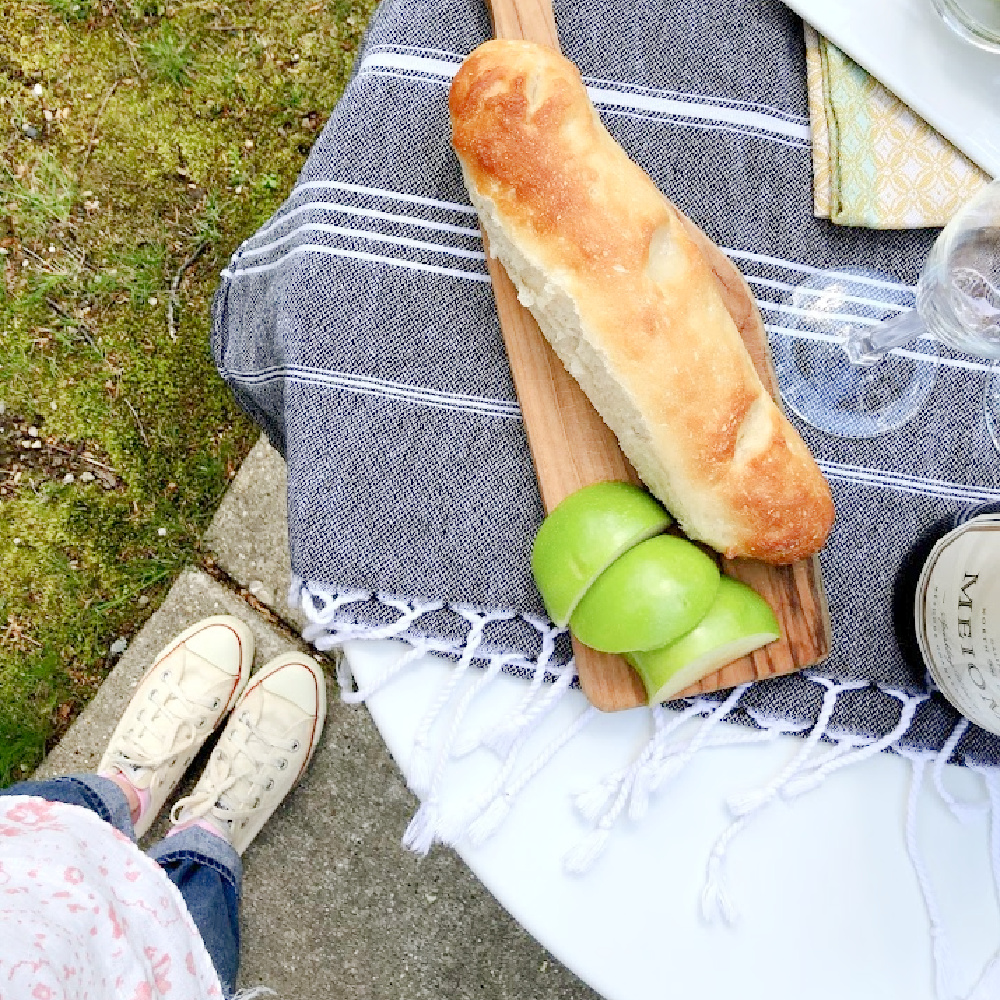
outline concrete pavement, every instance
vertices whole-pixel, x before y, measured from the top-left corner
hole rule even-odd
[[[309,772],[246,852],[240,987],[266,985],[288,1000],[421,1000],[426,997],[453,1000],[597,1000],[597,995],[557,962],[504,911],[451,850],[438,846],[423,860],[403,849],[399,840],[416,806],[365,708],[341,705],[328,663],[329,719]],[[98,695],[40,767],[38,777],[94,769],[123,707],[155,653],[188,624],[210,614],[233,613],[249,623],[257,638],[256,666],[298,643],[296,616],[286,605],[289,570],[285,514],[285,472],[282,460],[262,439],[250,454],[226,496],[204,540],[216,563],[238,586],[230,587],[195,568],[184,573],[142,631],[133,640]],[[241,596],[241,588],[274,613],[264,616]],[[163,820],[151,833],[151,841],[162,833]]]

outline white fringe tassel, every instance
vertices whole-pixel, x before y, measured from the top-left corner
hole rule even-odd
[[[782,790],[801,770],[808,756],[826,733],[840,693],[865,686],[864,682],[850,681],[842,683],[826,678],[805,675],[826,688],[818,717],[809,734],[790,761],[762,788],[735,795],[728,802],[729,809],[735,818],[723,832],[712,848],[705,871],[705,883],[701,893],[701,916],[706,922],[712,923],[718,915],[730,926],[736,922],[737,912],[725,884],[724,870],[726,855],[733,842],[748,825],[752,816],[774,800]],[[757,724],[782,734],[805,730],[807,723],[795,728],[782,719],[768,719],[751,712]]]
[[[948,739],[936,756],[932,771],[934,785],[941,799],[960,823],[967,824],[990,808],[989,798],[982,802],[960,802],[944,788],[943,778],[944,770],[958,744],[970,725],[969,719],[962,717],[954,728]],[[985,773],[980,769],[980,773]]]
[[[982,776],[987,793],[991,865],[995,900],[1000,907],[1000,771],[995,768],[986,768],[972,764],[966,759],[966,766]],[[1000,948],[986,965],[976,985],[970,994],[968,1000],[996,1000],[1000,995]]]
[[[810,753],[825,735],[839,695],[843,691],[865,687],[865,682],[852,682],[840,683],[823,677],[806,675],[811,680],[826,688],[818,719],[809,734],[788,764],[771,780],[760,789],[735,795],[729,799],[728,806],[735,819],[724,831],[714,845],[707,864],[706,877],[701,896],[701,913],[704,920],[710,923],[720,914],[726,924],[732,925],[737,918],[737,912],[725,885],[724,864],[729,847],[748,824],[752,816],[776,798],[789,781],[798,775]],[[753,717],[760,725],[778,728],[783,732],[789,731],[780,720],[767,720],[754,713]]]
[[[476,819],[468,825],[468,835],[471,842],[477,846],[493,835],[507,817],[516,798],[532,779],[554,758],[556,754],[598,715],[598,711],[589,705],[562,733],[549,744],[515,780],[507,782],[496,797]],[[461,837],[463,831],[457,830],[452,833],[456,840]]]
[[[506,731],[511,743],[497,774],[484,795],[471,809],[458,818],[444,816],[439,799],[447,764],[460,755],[455,746],[470,742],[468,738],[462,741],[459,735],[469,709],[483,688],[493,680],[511,657],[498,657],[491,660],[488,670],[467,690],[454,714],[448,733],[440,747],[434,768],[427,782],[423,801],[404,833],[403,845],[420,854],[426,854],[435,842],[454,844],[468,834],[474,844],[480,844],[499,827],[517,796],[531,780],[594,714],[586,712],[554,741],[515,779],[512,774],[521,749],[537,726],[569,688],[575,676],[573,667],[562,668],[556,679],[530,706],[524,703],[515,715],[516,726],[510,725]],[[466,666],[457,667],[429,710],[421,726],[425,738],[414,741],[425,749],[430,728],[454,690],[458,676],[471,662],[476,647],[470,642]],[[473,628],[479,631],[473,638],[476,644],[481,640],[482,627],[497,617],[486,616]],[[538,670],[544,674],[546,664],[543,662]],[[422,773],[415,775],[421,781]]]
[[[940,1000],[953,1000],[957,995],[954,985],[954,960],[931,882],[918,846],[917,825],[917,805],[923,782],[925,765],[929,755],[913,753],[900,749],[898,753],[911,761],[912,773],[908,797],[905,835],[907,850],[924,900],[926,912],[931,925],[932,959],[934,968],[936,997]]]
[[[775,798],[786,784],[798,774],[806,759],[825,735],[839,695],[843,691],[856,689],[867,686],[863,681],[840,683],[823,677],[807,675],[810,680],[825,687],[821,709],[814,726],[794,756],[780,773],[760,789],[735,795],[728,800],[728,806],[734,816],[739,817],[757,810]]]
[[[455,606],[455,610],[469,622],[470,628],[465,640],[461,658],[449,675],[447,682],[441,686],[430,706],[425,713],[415,733],[410,765],[408,785],[414,793],[422,797],[428,792],[432,767],[429,740],[432,728],[472,663],[481,646],[485,629],[492,622],[513,618],[513,613],[507,612],[480,613],[473,610]],[[446,750],[450,754],[453,739],[449,739]]]
[[[300,608],[305,614],[309,623],[303,628],[302,637],[322,651],[338,649],[346,642],[354,640],[373,640],[399,638],[420,616],[444,608],[444,601],[421,602],[397,599],[390,595],[359,591],[347,591],[335,594],[304,583],[299,578],[293,578],[289,587],[288,602],[291,608]],[[369,602],[374,596],[381,605],[399,610],[399,617],[386,625],[374,627],[370,625],[336,621],[337,611],[351,604]],[[454,644],[427,640],[428,647],[449,652]]]
[[[495,819],[499,811],[506,816],[514,797],[554,754],[563,743],[558,737],[528,769],[529,779],[522,781],[511,781],[520,751],[537,726],[569,688],[575,676],[575,668],[568,667],[563,669],[544,696],[539,710],[525,715],[520,730],[513,734],[514,741],[499,770],[487,790],[466,814],[447,829],[445,838],[450,843],[455,843],[467,833],[480,844],[500,825]],[[484,818],[488,814],[490,819]]]
[[[728,804],[734,819],[715,842],[706,867],[706,879],[702,890],[701,911],[703,919],[710,923],[719,915],[729,926],[737,920],[737,912],[725,886],[724,865],[727,852],[738,835],[745,829],[753,815],[780,795],[787,798],[797,796],[817,787],[832,773],[844,766],[861,761],[896,742],[909,728],[918,705],[926,699],[926,695],[911,696],[894,690],[889,692],[902,701],[900,718],[893,730],[880,740],[866,742],[859,746],[856,736],[841,742],[833,751],[815,755],[814,751],[822,739],[828,735],[828,728],[839,697],[842,693],[867,686],[865,682],[855,681],[841,682],[821,676],[806,674],[809,679],[825,688],[821,709],[816,722],[803,744],[780,772],[760,789],[732,797]]]
[[[442,816],[440,804],[440,794],[446,765],[453,756],[452,748],[469,708],[481,692],[496,678],[505,662],[505,657],[493,657],[487,669],[465,693],[459,703],[446,736],[441,746],[431,775],[429,779],[425,797],[409,824],[402,838],[402,844],[420,855],[426,855],[435,842],[446,840],[442,830]]]
[[[564,868],[569,873],[580,874],[589,870],[607,845],[612,829],[635,793],[635,807],[632,811],[635,816],[644,815],[650,795],[669,779],[676,776],[706,743],[714,727],[732,709],[749,686],[743,685],[733,689],[724,701],[718,703],[701,699],[668,720],[665,710],[658,706],[653,709],[654,732],[632,763],[605,778],[599,784],[575,797],[575,806],[585,817],[596,822],[595,828],[564,857]],[[672,747],[669,738],[682,723],[696,715],[706,716],[694,738],[680,748]],[[754,731],[748,730],[744,732],[748,736]]]
[[[832,774],[844,767],[859,763],[894,745],[905,735],[911,724],[917,709],[929,696],[925,694],[911,695],[896,689],[881,687],[882,691],[901,701],[900,717],[893,729],[877,740],[867,742],[845,753],[838,749],[821,759],[806,763],[801,769],[804,773],[786,782],[782,791],[783,798],[793,798],[806,793],[818,787]],[[850,737],[845,743],[856,743],[858,738]]]
[[[528,688],[516,709],[507,717],[478,734],[469,734],[463,742],[458,752],[462,756],[484,745],[501,758],[507,758],[520,734],[547,710],[547,706],[539,697],[539,692],[547,674],[558,636],[565,632],[565,628],[550,627],[545,621],[525,617],[540,631],[542,642],[541,650],[535,662],[531,681]]]

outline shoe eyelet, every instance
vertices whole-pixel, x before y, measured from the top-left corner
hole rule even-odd
[[[300,747],[300,744],[298,740],[293,741],[293,742],[291,746],[292,751],[298,751]]]
[[[254,802],[252,808],[256,809],[260,804],[260,799],[259,797],[254,800]]]
[[[277,766],[279,770],[283,770],[287,768],[288,764],[288,760],[282,758],[277,761]]]
[[[165,681],[170,678],[170,670],[168,669],[161,674],[161,679]]]
[[[265,790],[269,790],[273,787],[274,783],[274,779],[268,779],[268,780],[265,786]]]
[[[198,719],[197,726],[198,728],[202,728],[205,724],[206,721],[204,717]]]
[[[212,710],[215,710],[219,708],[221,703],[220,699],[217,696],[212,703]]]

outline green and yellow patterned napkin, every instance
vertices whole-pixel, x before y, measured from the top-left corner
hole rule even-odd
[[[809,25],[805,25],[807,78],[812,136],[814,183],[814,214],[840,225],[884,229],[902,229],[944,225],[969,198],[991,178],[930,127],[880,83]]]

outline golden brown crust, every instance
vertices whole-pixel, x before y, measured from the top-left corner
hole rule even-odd
[[[492,41],[470,54],[453,82],[449,99],[454,147],[491,240],[549,339],[618,437],[646,484],[673,512],[687,532],[730,556],[748,556],[776,563],[791,562],[821,549],[833,521],[830,491],[804,443],[764,390],[737,330],[718,293],[716,279],[679,220],[676,211],[602,127],[575,66],[552,50],[526,42]],[[570,321],[552,305],[569,301],[577,316]],[[528,274],[542,275],[543,290],[526,288]]]

